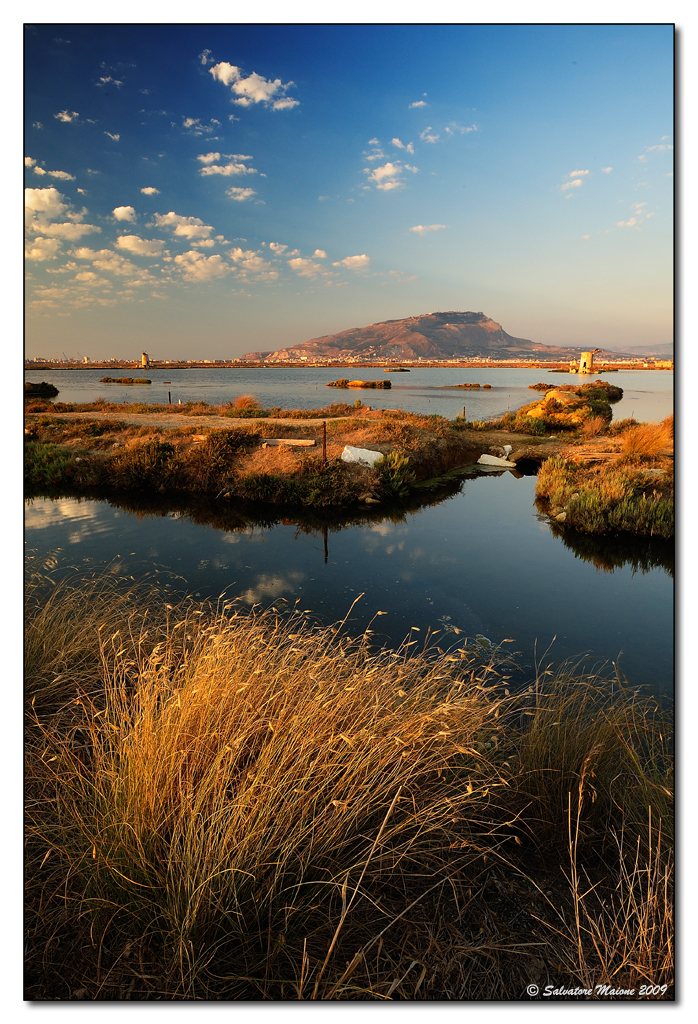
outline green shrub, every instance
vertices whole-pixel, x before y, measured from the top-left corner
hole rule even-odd
[[[410,487],[415,483],[415,474],[409,468],[410,463],[409,456],[393,451],[376,463],[376,468],[381,475],[383,485],[388,494],[396,498],[407,498]]]
[[[26,442],[24,448],[24,474],[27,485],[31,487],[49,486],[66,482],[70,477],[70,471],[75,461],[75,456],[60,446],[48,443],[34,442]]]

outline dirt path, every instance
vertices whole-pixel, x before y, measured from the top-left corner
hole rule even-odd
[[[194,427],[220,429],[249,429],[261,423],[269,428],[264,433],[273,437],[274,425],[301,427],[319,437],[323,420],[316,418],[303,419],[275,417],[253,418],[236,418],[214,415],[203,415],[176,413],[136,413],[92,410],[88,412],[56,412],[36,413],[31,416],[68,420],[89,420],[94,419],[123,422],[137,427],[154,426],[169,428]],[[565,443],[557,439],[540,437],[499,430],[474,430],[463,432],[463,437],[472,442],[473,446],[487,450],[492,447],[501,447],[508,444],[512,445],[512,458],[534,458],[538,460],[560,452],[566,447]],[[323,417],[327,423],[354,418],[344,415]],[[375,422],[381,420],[380,416],[368,412],[365,416],[357,417]]]

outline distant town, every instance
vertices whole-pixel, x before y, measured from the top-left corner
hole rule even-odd
[[[491,357],[470,357],[455,359],[435,359],[423,358],[395,360],[356,356],[313,359],[309,357],[247,359],[243,358],[219,359],[159,359],[144,353],[137,359],[90,359],[87,355],[72,359],[64,355],[52,358],[36,357],[25,359],[25,369],[136,368],[164,369],[193,368],[270,367],[274,366],[293,367],[340,367],[344,366],[385,368],[402,366],[423,368],[450,367],[481,367],[566,369],[570,364],[569,360],[526,358],[498,359]],[[605,357],[595,359],[595,370],[602,373],[604,369],[655,369],[674,370],[674,360],[634,357],[609,352]]]

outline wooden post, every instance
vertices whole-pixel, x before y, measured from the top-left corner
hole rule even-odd
[[[168,404],[171,404],[171,394],[168,390]]]
[[[463,410],[463,418],[465,421],[466,417],[466,408],[464,405]]]
[[[326,421],[323,421],[323,453],[323,467],[325,467],[327,463],[326,450]]]

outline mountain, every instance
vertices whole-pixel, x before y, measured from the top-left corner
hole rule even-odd
[[[451,311],[426,314],[372,324],[362,328],[353,328],[269,353],[248,353],[243,359],[298,359],[303,356],[313,360],[328,358],[390,359],[394,360],[479,358],[514,359],[523,357],[561,359],[573,358],[581,349],[544,345],[509,335],[500,325],[481,312],[466,312]]]
[[[606,351],[620,354],[618,355],[627,356],[627,355],[654,358],[654,357],[665,360],[673,359],[674,355],[674,346],[672,342],[652,345],[638,345],[631,348],[619,348]]]

